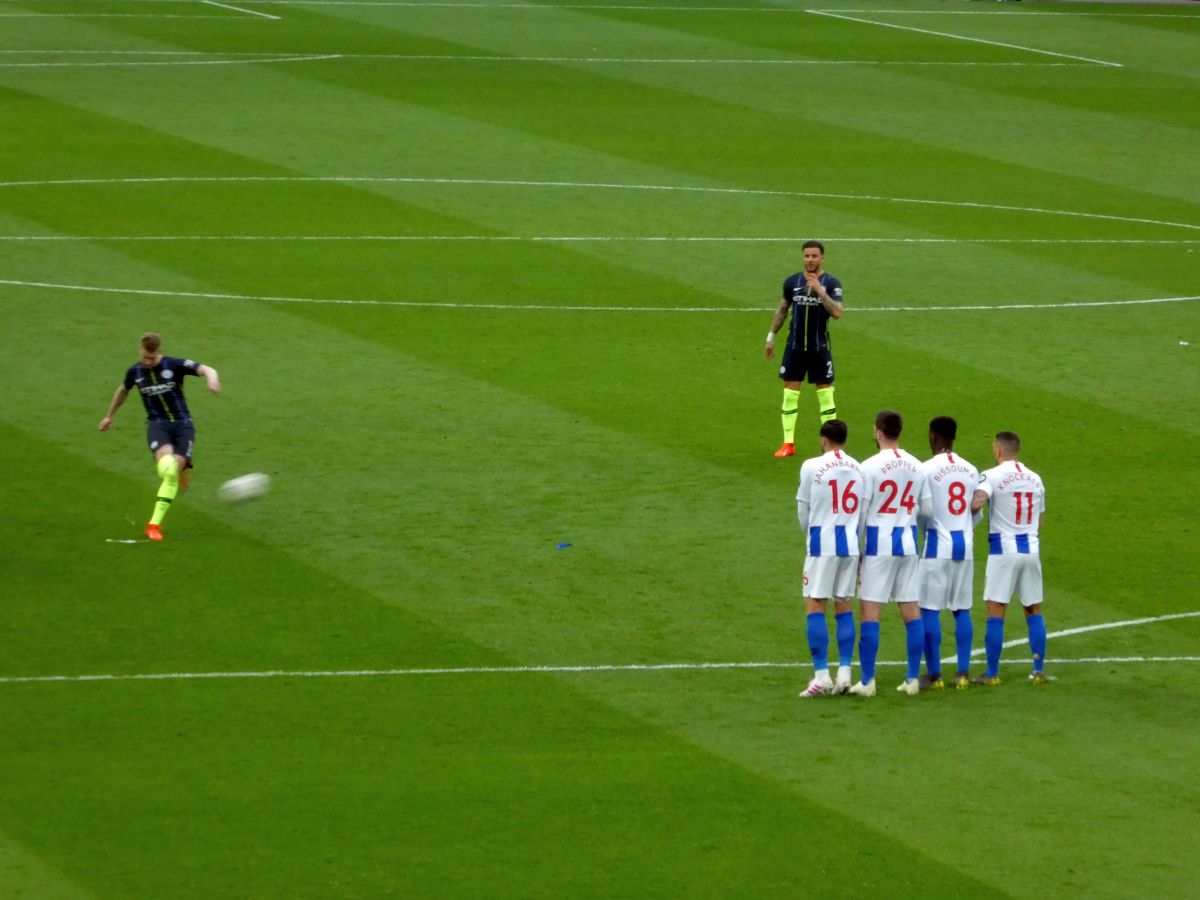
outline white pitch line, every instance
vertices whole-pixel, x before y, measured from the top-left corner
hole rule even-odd
[[[275,56],[257,59],[151,61],[141,62],[60,62],[0,63],[0,68],[98,68],[211,66],[220,65],[252,65],[337,59],[337,55],[281,57]]]
[[[516,674],[581,674],[615,672],[661,672],[692,671],[808,669],[812,662],[755,662],[565,665],[417,668],[347,670],[276,670],[74,675],[18,676],[0,676],[0,684],[119,682],[152,681],[230,680],[294,678],[307,679]],[[1200,662],[1200,656],[1179,656],[1175,657],[1101,657],[1051,660],[1052,664],[1075,663]],[[875,662],[877,667],[901,667],[908,664],[904,661],[880,661]]]
[[[440,2],[406,2],[402,0],[253,0],[262,5],[349,7],[377,7],[447,9],[521,9],[552,12],[562,10],[607,11],[713,12],[788,13],[799,13],[805,11],[797,8],[730,6],[674,6],[583,4],[506,3]]]
[[[807,10],[812,14],[847,21],[906,31],[1011,49],[1059,58],[1071,59],[1111,67],[1124,67],[1119,63],[1089,58],[1075,55],[1043,50],[1025,46],[914,27],[882,22],[818,10]]]
[[[431,178],[396,176],[163,176],[156,177],[50,179],[0,182],[0,188],[94,185],[173,184],[198,183],[301,183],[471,185],[476,186],[624,190],[715,194],[754,197],[791,197],[938,206],[1050,215],[1163,226],[1200,231],[1200,225],[1136,217],[966,201],[955,201],[873,195],[739,188],[591,182],[547,181],[504,179]]]
[[[0,19],[7,18],[51,18],[84,19],[118,18],[125,19],[188,19],[225,20],[243,18],[236,16],[210,15],[168,14],[145,14],[129,13],[125,14],[107,13],[65,14],[49,13],[0,13]]]
[[[1114,12],[1087,10],[1059,11],[1044,11],[1028,9],[990,10],[975,9],[971,10],[947,10],[873,9],[854,9],[850,8],[834,9],[822,8],[804,10],[808,12],[846,13],[880,15],[916,15],[1007,16],[1011,18],[1046,17],[1154,18],[1188,19],[1200,22],[1200,16],[1189,14],[1150,13],[1134,12]]]
[[[1146,617],[1142,618],[1068,629],[1047,634],[1047,638],[1056,638],[1110,629],[1175,620],[1199,617],[1200,612],[1188,612],[1152,617]],[[1003,642],[1004,649],[1028,644],[1028,637]],[[987,648],[980,648],[972,651],[972,656],[977,656],[985,653]],[[946,659],[953,660],[954,656]]]
[[[199,0],[204,4],[244,13],[250,15],[278,21],[282,17],[252,10],[219,2],[216,0]]]
[[[8,279],[0,279],[0,285],[81,292],[145,296],[301,304],[512,311],[657,313],[762,313],[762,309],[749,307],[638,307],[542,304],[538,303],[506,304],[471,303],[448,301],[412,301],[368,299],[282,297],[191,291],[177,291],[80,285]],[[1176,303],[1200,300],[1200,295],[1193,296],[1112,301],[1085,301],[1039,304],[1008,304],[964,306],[896,307],[859,307],[854,310],[862,313],[915,312],[959,312],[1067,309]]]
[[[287,678],[340,678],[553,673],[653,672],[776,669],[801,669],[810,666],[811,662],[763,662],[697,662],[629,664],[500,666],[474,667],[406,668],[357,670],[284,670],[166,673],[17,676],[0,676],[1,684],[38,683],[58,683]],[[1200,611],[1085,626],[1049,634],[1048,639],[1097,631],[1200,616]],[[1199,662],[1200,656],[1172,657],[1094,657],[1075,659],[1053,659],[1052,663],[1134,663],[1157,662]],[[877,666],[901,666],[907,663],[899,661],[878,661]],[[1016,646],[1019,642],[1007,642],[1004,647]],[[952,656],[942,661],[953,661]]]
[[[585,236],[441,235],[244,235],[0,235],[0,242],[333,242],[518,242],[548,243],[635,242],[661,243],[800,243],[810,236]],[[817,235],[818,239],[828,243],[905,244],[1098,245],[1200,245],[1200,239],[1136,239],[974,238],[876,237],[836,237]]]
[[[606,64],[673,65],[748,65],[771,66],[923,66],[960,67],[1056,67],[1085,68],[1094,65],[1075,63],[885,60],[722,58],[653,58],[607,57],[523,56],[448,54],[346,53],[339,52],[313,57],[353,60],[443,61],[452,62]],[[115,51],[69,50],[54,51],[0,50],[0,53],[44,54],[61,53],[109,53],[114,54],[161,53],[174,51]],[[240,55],[287,55],[262,53],[258,54],[212,51],[211,55],[233,56]],[[198,55],[197,50],[186,55]]]

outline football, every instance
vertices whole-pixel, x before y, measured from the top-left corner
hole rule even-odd
[[[223,501],[233,503],[245,501],[260,497],[266,493],[270,486],[270,477],[264,473],[251,473],[228,480],[221,485],[218,491],[218,495]]]

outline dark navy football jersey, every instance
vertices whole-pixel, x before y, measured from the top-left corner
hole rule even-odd
[[[125,374],[124,387],[130,391],[135,389],[140,392],[149,420],[177,421],[191,419],[183,391],[183,378],[187,375],[197,375],[201,364],[192,360],[164,356],[156,366],[148,368],[139,362],[130,367]]]
[[[810,289],[804,273],[800,271],[784,281],[783,298],[790,303],[791,319],[787,343],[789,348],[814,351],[827,349],[830,345],[827,326],[830,316],[817,294]],[[842,286],[837,278],[824,272],[820,277],[821,285],[832,299],[842,302]]]

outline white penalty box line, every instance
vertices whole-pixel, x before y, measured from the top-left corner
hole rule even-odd
[[[810,9],[809,13],[820,16],[851,22],[951,39],[1009,49],[1058,58],[1069,59],[1107,67],[1122,68],[1122,63],[1096,59],[1009,43],[945,32],[886,22],[822,10]]]
[[[37,684],[60,683],[277,679],[310,679],[515,674],[566,674],[735,670],[801,669],[811,667],[811,662],[761,662],[697,662],[630,664],[552,665],[413,668],[347,670],[282,670],[70,675],[0,676],[0,684]],[[1056,659],[1048,660],[1053,664],[1136,664],[1141,663],[1200,662],[1200,656],[1109,656]],[[1092,632],[1189,618],[1200,617],[1198,611],[1085,626],[1049,633],[1047,639],[1058,638]],[[878,661],[877,666],[894,667],[906,665],[903,661]],[[1009,648],[1028,643],[1027,639],[1005,642],[1004,647]],[[945,657],[942,662],[952,662],[956,657]]]

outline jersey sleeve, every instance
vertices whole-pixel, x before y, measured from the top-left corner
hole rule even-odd
[[[190,359],[184,359],[179,361],[179,367],[185,374],[189,375],[198,376],[199,374],[198,370],[203,364]]]
[[[136,375],[136,366],[131,366],[126,371],[123,382],[123,386],[127,392],[132,389],[135,383]]]
[[[982,472],[979,477],[979,482],[977,486],[977,490],[984,492],[990,500],[993,495],[994,487],[986,472]]]
[[[812,486],[812,467],[806,463],[801,468],[799,488],[796,495],[797,503],[797,516],[802,530],[807,530],[810,511],[810,498]]]
[[[828,274],[826,282],[826,291],[835,301],[843,302],[843,289],[840,280]]]

